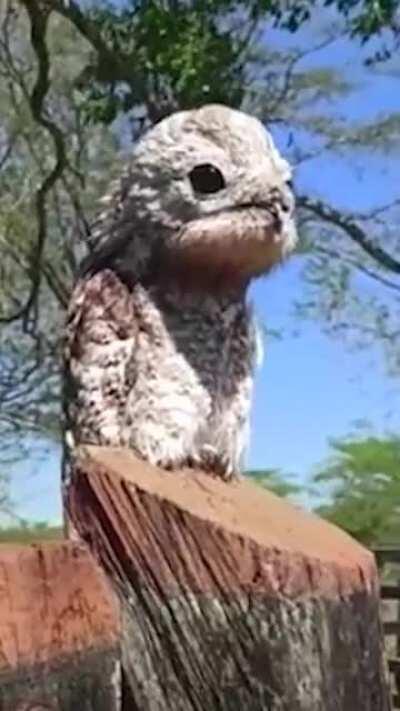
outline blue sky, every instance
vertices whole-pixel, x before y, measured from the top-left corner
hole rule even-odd
[[[378,351],[350,351],[338,340],[333,340],[323,334],[319,323],[296,322],[293,315],[293,302],[302,292],[304,285],[301,278],[302,258],[294,257],[291,262],[268,278],[254,284],[251,293],[259,318],[270,328],[285,333],[282,339],[270,339],[265,345],[265,359],[262,369],[257,373],[249,464],[252,468],[278,468],[293,475],[301,482],[305,481],[314,467],[329,454],[328,439],[349,434],[357,421],[368,420],[376,431],[397,430],[400,422],[400,395],[398,381],[387,376],[384,362]],[[361,153],[346,158],[329,155],[307,163],[298,172],[296,180],[299,190],[326,198],[339,207],[359,210],[386,203],[399,195],[398,156],[379,156]],[[358,83],[357,91],[329,108],[334,114],[345,118],[365,120],[400,108],[398,79],[379,73],[368,76],[362,65],[362,56],[358,44],[341,41],[303,63],[303,67],[337,64],[346,77]],[[28,518],[53,521],[60,518],[59,483],[59,449],[50,445],[45,452],[38,446],[33,457],[17,466],[12,473],[12,494],[19,514]],[[310,41],[310,35],[291,37],[275,32],[266,38],[280,46],[287,46]],[[277,132],[276,137],[285,152],[285,140]]]

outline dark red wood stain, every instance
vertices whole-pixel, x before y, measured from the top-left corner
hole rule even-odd
[[[115,683],[113,679],[119,655],[119,618],[114,598],[102,573],[87,551],[77,545],[65,541],[40,545],[22,546],[0,545],[0,711],[72,711],[81,707],[95,711],[112,710]],[[79,702],[85,697],[86,706]],[[95,699],[90,707],[90,696]]]

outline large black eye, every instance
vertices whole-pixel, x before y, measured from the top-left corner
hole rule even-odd
[[[213,165],[208,163],[195,166],[190,173],[189,176],[192,186],[195,192],[203,194],[210,194],[218,192],[225,187],[225,181],[223,176],[219,169]]]

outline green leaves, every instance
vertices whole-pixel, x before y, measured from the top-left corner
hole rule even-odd
[[[360,541],[369,546],[381,543],[397,543],[400,537],[400,437],[367,435],[356,438],[349,438],[331,441],[332,454],[328,461],[320,466],[312,478],[312,487],[309,492],[307,487],[293,483],[292,478],[277,470],[253,470],[246,472],[255,482],[281,496],[297,496],[303,492],[326,499],[325,503],[319,505],[315,510],[317,514],[345,530]]]
[[[176,108],[188,108],[206,102],[223,102],[238,107],[244,93],[241,32],[230,33],[229,15],[235,4],[226,2],[207,2],[195,7],[190,3],[135,3],[134,10],[129,6],[119,10],[110,5],[92,10],[91,17],[107,48],[107,56],[101,53],[93,56],[90,62],[81,72],[78,79],[79,89],[84,92],[87,100],[86,113],[89,119],[111,123],[119,112],[143,104],[155,120],[161,117],[152,114],[157,104],[165,104],[164,114]],[[249,14],[243,10],[244,28],[249,24]]]
[[[364,438],[332,441],[333,456],[329,462],[320,468],[313,478],[314,484],[319,488],[328,486],[329,503],[320,506],[316,512],[343,528],[359,540],[367,544],[394,542],[398,541],[400,534],[400,438],[396,436],[385,437],[368,436]]]
[[[16,525],[5,527],[0,527],[0,543],[30,544],[45,541],[57,541],[64,537],[63,529],[59,526],[51,526],[46,522],[32,523],[22,520]]]
[[[27,343],[16,326],[2,336],[1,347],[6,356],[0,363],[0,435],[23,432],[33,426],[56,436],[59,411],[58,362],[60,327],[78,256],[78,236],[96,210],[96,200],[121,166],[117,150],[139,134],[144,118],[151,124],[177,108],[190,108],[206,102],[220,102],[246,109],[282,127],[294,138],[287,150],[298,164],[326,150],[343,151],[368,149],[394,151],[398,142],[399,114],[393,113],[361,126],[334,117],[325,108],[328,99],[330,107],[353,90],[353,84],[335,67],[311,67],[305,60],[313,49],[291,50],[270,40],[271,26],[295,32],[324,10],[313,0],[296,0],[287,4],[277,0],[146,1],[77,3],[53,0],[47,36],[51,83],[43,110],[62,131],[68,158],[62,178],[51,191],[48,202],[48,234],[41,267],[43,271],[36,343]],[[31,246],[36,229],[32,206],[35,190],[54,163],[54,150],[45,131],[33,122],[28,98],[36,79],[37,61],[30,45],[29,21],[21,3],[12,3],[13,13],[4,2],[0,10],[0,105],[2,116],[0,143],[0,316],[14,311],[22,303],[32,280]],[[306,307],[334,329],[351,323],[364,324],[374,340],[391,345],[397,354],[397,308],[392,325],[383,304],[369,303],[354,292],[354,273],[371,273],[371,265],[358,247],[349,249],[350,237],[321,216],[310,220],[310,210],[300,226],[302,256],[309,266],[306,274],[313,291]],[[386,28],[391,29],[399,4],[396,0],[326,0],[344,21],[345,31],[363,42]],[[251,472],[255,480],[285,495],[295,493],[297,489],[278,472]],[[390,253],[396,255],[396,234],[377,233]],[[302,151],[295,146],[298,134],[308,137]],[[346,521],[348,507],[341,501],[340,515]],[[381,273],[371,276],[381,285]],[[319,48],[328,46],[324,39]]]
[[[253,480],[259,485],[282,497],[293,496],[299,493],[301,490],[300,486],[290,481],[290,477],[281,473],[279,470],[269,469],[264,470],[250,470],[246,472],[246,476],[250,477]]]

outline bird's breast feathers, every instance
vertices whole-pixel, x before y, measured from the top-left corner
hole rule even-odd
[[[74,440],[114,446],[128,446],[153,463],[168,466],[182,465],[190,461],[203,465],[205,458],[217,453],[227,471],[238,469],[246,442],[252,378],[253,339],[246,308],[239,302],[219,302],[210,298],[182,306],[173,294],[164,296],[162,305],[155,294],[138,284],[131,292],[111,270],[104,270],[78,284],[72,298],[68,321],[66,351],[67,417],[73,430]]]

